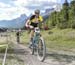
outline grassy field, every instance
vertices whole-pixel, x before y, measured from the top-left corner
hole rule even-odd
[[[55,50],[75,51],[75,30],[74,29],[62,29],[61,31],[60,29],[55,29],[55,28],[51,30],[47,30],[46,32],[45,30],[42,30],[41,33],[44,39],[45,39],[45,43],[46,43],[47,48],[49,48],[49,49],[54,49]],[[29,42],[29,34],[28,34],[28,31],[26,31],[22,33],[20,40],[21,39],[21,43],[24,44],[26,46],[28,45]],[[12,37],[13,39],[17,39],[15,38],[15,33],[12,33],[13,34],[13,37]],[[5,48],[2,48],[5,49]],[[1,44],[1,43],[0,43]],[[1,48],[0,48],[1,49]],[[1,50],[0,51],[1,51]]]
[[[66,51],[70,50],[68,51],[75,50],[75,30],[73,29],[62,29],[64,30],[57,29],[53,29],[51,30],[45,31],[41,31],[41,33],[45,40],[46,45],[49,49],[62,50],[68,50]],[[28,43],[29,39],[29,35],[27,31],[23,33],[21,37],[21,42],[23,42],[26,46]]]

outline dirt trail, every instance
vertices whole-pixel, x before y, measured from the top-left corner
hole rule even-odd
[[[11,52],[8,51],[6,62],[6,65],[75,65],[75,53],[69,52],[60,51],[52,50],[50,53],[47,49],[47,56],[44,62],[40,62],[37,58],[36,55],[31,55],[30,52],[29,48],[24,46],[25,45],[19,44],[17,44],[15,40],[11,39],[10,41],[14,41],[15,42],[11,42],[10,46],[11,48]],[[0,63],[1,63],[3,58],[4,53],[2,54],[1,52],[0,55]]]
[[[32,55],[30,54],[30,50],[26,47],[22,46],[24,45],[19,44],[15,44],[12,46],[12,50],[13,49],[15,50],[11,53],[13,54],[8,54],[7,57],[7,62],[6,60],[7,65],[11,65],[9,64],[14,65],[75,65],[75,56],[73,55],[68,55],[64,53],[64,54],[56,52],[47,53],[47,56],[45,61],[44,62],[40,62],[37,58],[36,55]],[[59,50],[59,52],[60,52],[60,51]],[[11,56],[10,57],[10,55],[11,55]]]

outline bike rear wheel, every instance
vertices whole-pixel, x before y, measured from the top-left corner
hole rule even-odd
[[[38,59],[43,62],[45,60],[46,54],[46,47],[44,39],[41,37],[40,38],[38,44],[37,55]]]

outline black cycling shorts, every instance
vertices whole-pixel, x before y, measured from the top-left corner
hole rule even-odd
[[[38,23],[34,23],[32,21],[30,25],[34,27],[38,27]]]

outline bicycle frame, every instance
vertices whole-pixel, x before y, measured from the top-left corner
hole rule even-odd
[[[31,42],[35,45],[38,44],[40,37],[40,29],[37,27],[38,28],[34,28],[34,33],[33,42]]]
[[[37,56],[39,60],[43,62],[45,60],[46,54],[46,46],[44,41],[40,34],[40,29],[38,28],[34,28],[34,34],[32,42],[32,53],[31,53],[33,56],[36,51],[37,55]],[[40,43],[38,42],[41,41],[41,46],[39,46]],[[42,51],[42,52],[41,54],[40,51]],[[42,49],[43,49],[44,50],[42,50]],[[42,54],[42,57],[41,55]]]

